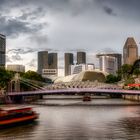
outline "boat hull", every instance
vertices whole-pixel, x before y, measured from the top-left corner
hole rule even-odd
[[[37,118],[38,120],[38,114],[34,114],[36,115],[26,117],[22,117],[17,119],[9,120],[6,122],[7,121],[3,122],[1,120],[0,124],[0,128],[7,128],[16,126],[20,125],[24,125],[32,122],[36,120]]]

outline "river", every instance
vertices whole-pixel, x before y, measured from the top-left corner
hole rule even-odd
[[[140,105],[135,102],[128,101],[121,99],[94,99],[90,102],[84,102],[79,98],[74,98],[67,99],[67,97],[56,99],[53,96],[53,99],[45,99],[42,101],[40,101],[38,105],[32,105],[37,112],[40,113],[39,119],[33,123],[29,124],[6,129],[0,130],[0,140],[140,140]],[[40,105],[41,102],[44,105]]]

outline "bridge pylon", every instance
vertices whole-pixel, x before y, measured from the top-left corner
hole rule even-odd
[[[8,88],[9,92],[20,92],[20,74],[18,73],[16,73],[14,77],[9,83]]]

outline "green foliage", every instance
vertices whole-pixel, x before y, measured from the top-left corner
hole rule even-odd
[[[7,89],[8,83],[13,77],[14,75],[14,73],[10,71],[5,70],[4,68],[0,68],[0,88],[3,88]]]
[[[126,80],[128,77],[131,77],[131,74],[130,73],[132,69],[132,65],[126,64],[124,64],[121,68],[120,72],[121,71],[122,78]]]
[[[43,82],[44,81],[44,77],[43,79],[42,76],[39,74],[33,71],[29,71],[31,70],[28,71],[22,75],[23,78],[32,80],[41,81]]]
[[[135,68],[133,71],[133,74],[137,76],[137,78],[140,74],[140,69],[139,68]]]
[[[133,77],[130,77],[126,79],[125,82],[126,87],[128,84],[132,84],[136,82],[135,81]]]
[[[106,83],[115,83],[121,80],[121,78],[117,76],[110,74],[106,77]]]

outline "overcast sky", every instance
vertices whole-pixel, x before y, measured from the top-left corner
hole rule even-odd
[[[140,41],[140,0],[0,0],[0,33],[7,35],[7,64],[21,64],[26,65],[26,70],[30,69],[35,70],[37,69],[37,52],[40,51],[47,50],[53,52],[58,52],[59,58],[59,68],[63,70],[64,58],[64,52],[70,52],[74,53],[78,50],[87,52],[87,62],[98,64],[95,58],[95,53],[106,52],[113,52],[122,53],[122,49],[125,41],[127,37],[132,36],[134,37],[138,45]]]

